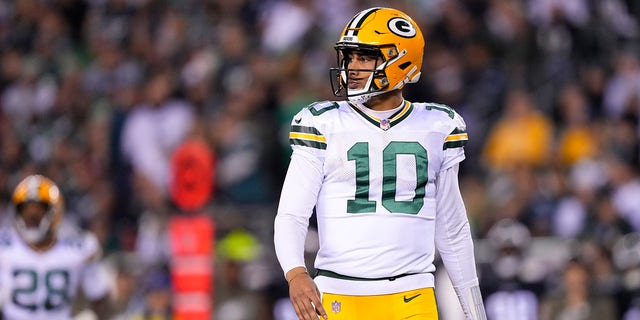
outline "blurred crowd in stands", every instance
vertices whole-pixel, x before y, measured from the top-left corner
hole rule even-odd
[[[215,155],[214,193],[202,211],[212,216],[216,224],[215,281],[216,320],[293,319],[287,300],[288,290],[272,251],[272,224],[289,155],[288,134],[291,116],[312,101],[332,99],[328,70],[337,62],[333,46],[342,27],[359,10],[372,6],[393,6],[410,14],[422,27],[426,40],[423,76],[418,84],[407,87],[405,99],[448,104],[466,119],[470,138],[461,172],[461,185],[474,235],[478,240],[478,257],[481,285],[490,319],[640,319],[640,123],[640,2],[631,0],[469,0],[375,1],[351,0],[0,0],[0,219],[6,222],[10,215],[10,194],[19,180],[31,173],[42,173],[57,182],[66,198],[66,223],[97,233],[114,276],[114,293],[121,319],[136,319],[135,310],[170,307],[170,279],[167,274],[167,221],[172,215],[185,214],[171,201],[171,155],[185,141],[203,141]],[[308,250],[312,258],[315,233],[311,230]]]

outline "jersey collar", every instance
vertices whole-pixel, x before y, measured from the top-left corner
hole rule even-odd
[[[354,110],[366,120],[376,126],[385,131],[389,129],[399,123],[407,117],[411,112],[414,106],[409,102],[405,100],[404,105],[401,109],[396,112],[387,119],[382,119],[367,113],[349,101],[349,104],[353,110]]]

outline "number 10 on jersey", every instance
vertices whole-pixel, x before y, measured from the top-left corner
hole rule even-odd
[[[428,163],[427,150],[417,142],[397,141],[392,141],[384,148],[382,156],[382,185],[377,187],[382,187],[382,206],[393,213],[417,214],[424,204],[424,199],[428,175]],[[368,199],[371,186],[370,179],[370,174],[380,174],[370,172],[370,165],[369,146],[368,142],[357,142],[347,151],[348,161],[355,161],[356,177],[355,199],[347,200],[347,213],[373,213],[376,209],[376,201]],[[416,185],[413,199],[409,201],[396,201],[398,170],[398,155],[413,155],[416,166]]]

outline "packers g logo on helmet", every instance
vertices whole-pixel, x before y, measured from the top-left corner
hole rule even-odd
[[[402,18],[394,18],[389,21],[388,26],[391,31],[397,35],[402,37],[409,38],[416,36],[417,32],[413,25],[408,21]]]
[[[336,97],[347,97],[350,101],[364,103],[374,96],[387,92],[402,89],[407,83],[414,83],[419,80],[421,73],[424,45],[424,38],[418,26],[411,17],[398,10],[389,8],[375,7],[358,12],[345,26],[336,45],[338,67],[330,69],[332,90]],[[348,64],[348,54],[353,51],[357,51],[381,58],[383,62],[371,70],[359,70],[372,72],[364,88],[355,90],[347,88]]]

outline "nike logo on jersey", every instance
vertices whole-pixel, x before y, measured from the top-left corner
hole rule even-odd
[[[403,298],[405,303],[407,303],[411,301],[421,295],[421,293],[417,294],[413,296],[409,297],[404,296]]]
[[[301,118],[295,118],[294,121],[297,125],[298,124],[301,122]]]

